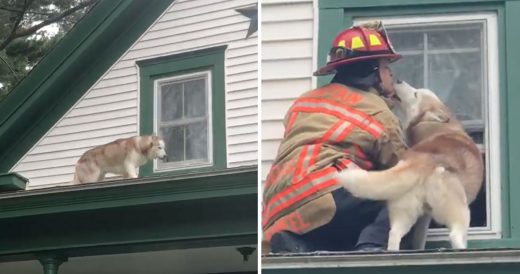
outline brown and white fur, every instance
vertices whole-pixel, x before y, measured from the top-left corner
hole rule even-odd
[[[355,196],[362,198],[387,201],[391,229],[389,233],[388,250],[399,250],[401,238],[406,234],[421,216],[428,215],[438,222],[448,226],[452,248],[461,249],[468,247],[466,238],[470,220],[469,204],[474,200],[480,189],[483,179],[483,162],[479,150],[472,140],[464,131],[462,126],[433,92],[426,89],[416,89],[404,82],[395,85],[397,96],[401,99],[399,104],[406,117],[403,125],[411,148],[405,152],[400,161],[392,168],[381,171],[347,170],[340,172],[337,178],[343,186]]]
[[[125,178],[138,178],[136,168],[144,164],[148,161],[157,158],[162,159],[166,158],[166,154],[164,141],[159,136],[136,136],[133,137],[116,140],[107,144],[96,147],[85,152],[80,158],[76,164],[73,182],[75,184],[89,183],[102,181],[107,173],[111,173],[121,175]]]

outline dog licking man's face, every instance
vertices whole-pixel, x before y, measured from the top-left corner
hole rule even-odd
[[[403,81],[398,81],[394,85],[396,94],[396,98],[398,102],[398,108],[404,115],[403,127],[406,128],[412,119],[419,116],[422,112],[435,111],[435,113],[426,113],[430,116],[434,115],[438,116],[438,112],[442,110],[438,107],[440,100],[435,93],[428,89],[420,88],[422,89],[417,89],[413,87],[407,83]],[[433,106],[428,107],[429,103]]]

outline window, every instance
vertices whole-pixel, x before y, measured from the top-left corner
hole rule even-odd
[[[187,74],[156,80],[154,97],[156,100],[156,116],[154,120],[154,131],[164,138],[166,144],[168,159],[166,162],[158,161],[157,169],[180,168],[184,167],[203,166],[211,165],[212,161],[212,155],[211,151],[212,143],[210,136],[212,125],[210,117],[211,93],[210,87],[211,77],[211,71],[206,71],[202,72]]]
[[[199,172],[217,170],[226,168],[224,80],[224,57],[225,47],[217,47],[142,61],[137,61],[140,77],[140,131],[142,135],[156,133],[164,139],[168,156],[167,161],[157,160],[140,168],[140,175],[144,176],[159,173],[167,172],[179,174],[195,171]]]
[[[468,133],[478,145],[485,160],[486,173],[484,185],[481,192],[471,207],[472,216],[471,221],[470,238],[490,237],[500,237],[500,198],[499,157],[498,76],[497,29],[495,14],[481,14],[424,16],[418,17],[391,17],[383,18],[390,39],[397,52],[403,55],[403,59],[393,65],[394,74],[400,79],[404,80],[417,87],[426,87],[434,91],[463,124]],[[448,231],[433,223],[430,233],[433,239],[442,239]]]

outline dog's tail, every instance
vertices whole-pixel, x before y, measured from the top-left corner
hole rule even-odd
[[[415,186],[423,181],[423,176],[418,172],[414,172],[414,168],[411,162],[401,161],[393,167],[389,169],[381,171],[367,171],[360,169],[347,169],[339,173],[338,178],[338,182],[347,190],[357,197],[375,200],[391,200],[401,196]]]

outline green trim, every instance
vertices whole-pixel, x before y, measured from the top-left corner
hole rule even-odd
[[[255,167],[227,169],[217,172],[212,172],[175,176],[157,176],[144,178],[121,180],[96,184],[88,184],[76,186],[67,186],[48,189],[34,190],[21,192],[0,194],[0,219],[45,214],[69,212],[117,207],[141,205],[159,203],[233,196],[240,195],[252,194],[257,192],[256,180],[257,172]]]
[[[351,25],[351,22],[344,22],[344,13],[342,9],[327,10],[321,9],[319,11],[320,25],[319,23],[320,28],[318,34],[318,68],[326,64],[328,52],[329,52],[331,43],[337,34],[347,25]],[[318,86],[322,86],[330,82],[333,76],[321,76],[317,78],[317,82]],[[322,25],[326,26],[328,27],[322,27]],[[322,3],[323,1],[318,2]]]
[[[0,192],[3,191],[24,190],[25,190],[26,184],[28,181],[28,179],[22,176],[17,173],[9,173],[7,174],[0,174]]]
[[[138,38],[159,16],[174,0],[128,1],[113,1],[100,1],[63,39],[31,72],[0,104],[0,144],[9,144],[0,147],[0,172],[8,172],[14,165],[70,108]]]
[[[520,170],[514,167],[520,163],[520,145],[517,141],[520,137],[520,128],[513,117],[519,117],[520,113],[515,103],[520,101],[520,95],[516,91],[520,90],[520,80],[517,76],[520,72],[520,68],[516,60],[520,60],[520,55],[517,50],[520,46],[520,38],[517,34],[516,26],[520,25],[520,19],[517,15],[520,11],[520,2],[499,0],[486,1],[460,0],[423,1],[419,2],[410,0],[372,1],[355,0],[351,1],[319,1],[320,15],[319,33],[326,33],[326,35],[320,35],[318,42],[318,64],[324,64],[334,34],[330,34],[330,29],[336,30],[350,26],[356,17],[376,17],[402,15],[413,15],[488,12],[497,12],[499,57],[500,127],[501,192],[502,228],[502,236],[506,240],[469,241],[476,247],[506,245],[516,247],[520,245],[520,217],[513,214],[520,209],[520,201],[514,197],[520,192],[520,185],[514,182],[520,177]],[[321,77],[317,81],[321,85],[328,83],[330,77]]]
[[[506,54],[506,27],[504,6],[499,6],[497,9],[498,45],[499,61],[499,68],[500,116],[500,140],[501,146],[500,150],[501,172],[501,200],[502,222],[502,238],[511,238],[511,216],[510,201],[512,197],[510,199],[510,189],[509,185],[511,181],[509,170],[509,159],[508,120],[508,101],[507,74],[506,63],[507,65]]]
[[[256,245],[257,219],[257,208],[257,174],[256,167],[231,169],[219,172],[194,175],[153,177],[75,186],[71,186],[21,192],[0,195],[0,261],[27,259],[40,253],[64,255],[66,257],[166,249],[243,244]]]
[[[520,178],[520,169],[517,167],[520,162],[520,145],[518,141],[520,137],[520,127],[518,122],[515,118],[520,117],[520,112],[517,104],[520,102],[520,79],[518,76],[520,72],[520,67],[518,63],[520,59],[520,53],[518,50],[520,47],[520,37],[516,29],[520,24],[519,14],[520,10],[520,2],[506,2],[505,9],[505,39],[506,69],[505,73],[507,76],[507,110],[509,119],[507,120],[509,161],[502,164],[506,165],[509,164],[509,191],[510,197],[509,197],[511,217],[510,233],[512,238],[520,238],[520,217],[517,213],[520,209],[520,201],[517,196],[520,192],[520,185],[518,181]]]
[[[212,166],[206,167],[157,172],[157,174],[170,174],[174,175],[179,174],[213,171],[225,169],[227,165],[226,158],[225,108],[224,66],[226,46],[220,46],[211,48],[147,60],[138,62],[140,74],[140,134],[153,134],[153,117],[154,111],[153,107],[154,81],[163,78],[199,71],[210,70],[212,75],[212,104],[211,108],[212,114],[213,162]],[[150,162],[140,168],[140,176],[149,176],[153,174],[153,163]]]

